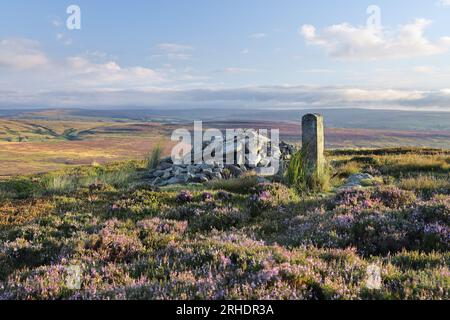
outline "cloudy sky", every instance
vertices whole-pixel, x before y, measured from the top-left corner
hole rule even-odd
[[[344,107],[450,111],[450,0],[392,0],[376,1],[354,0],[304,0],[130,0],[126,1],[84,0],[61,1],[47,0],[34,1],[16,0],[0,2],[0,108],[23,107],[159,107],[187,108],[191,107],[240,108],[335,108]],[[67,29],[67,8],[74,4],[81,9],[81,30]]]

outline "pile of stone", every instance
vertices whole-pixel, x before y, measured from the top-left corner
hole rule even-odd
[[[295,146],[290,144],[284,143],[286,142],[281,141],[279,146],[281,153],[281,160],[287,161],[291,160],[292,156],[295,154],[296,150]]]
[[[150,171],[151,184],[157,186],[163,186],[176,184],[199,183],[203,183],[211,180],[227,178],[238,177],[248,170],[245,165],[225,165],[217,163],[211,164],[204,163],[184,165],[186,164],[177,165],[173,164],[171,159],[168,158],[163,160],[157,168]]]
[[[208,163],[174,164],[171,158],[167,158],[161,161],[156,169],[150,170],[149,175],[152,185],[159,186],[164,186],[176,184],[201,183],[217,179],[226,179],[239,177],[248,171],[255,170],[259,168],[266,168],[271,166],[270,157],[277,154],[282,161],[288,161],[295,152],[295,148],[287,143],[281,142],[279,146],[273,146],[271,149],[272,155],[266,155],[267,145],[271,143],[268,137],[258,136],[260,142],[255,146],[256,150],[252,150],[248,141],[244,144],[237,144],[237,139],[243,139],[238,136],[234,141],[224,143],[223,147],[224,153],[224,163],[215,162],[211,164]],[[240,152],[244,148],[245,152],[245,159],[244,164],[239,165],[233,164],[226,164],[227,152],[233,152],[233,159],[236,155],[236,150]],[[203,150],[209,145],[203,144]],[[195,154],[192,154],[192,159],[196,159]]]

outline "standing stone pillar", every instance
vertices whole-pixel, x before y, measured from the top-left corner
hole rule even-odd
[[[319,175],[323,172],[325,167],[324,148],[324,125],[323,116],[318,114],[306,114],[302,120],[302,150],[304,157],[304,168],[308,175]]]

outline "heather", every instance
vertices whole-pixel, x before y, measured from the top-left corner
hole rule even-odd
[[[13,178],[0,183],[0,299],[345,299],[450,299],[450,196],[448,192],[448,154],[394,150],[358,152],[350,150],[328,153],[332,185],[326,193],[301,193],[294,187],[268,179],[260,182],[254,177],[233,178],[214,183],[155,188],[147,183],[148,162],[120,163],[108,166],[84,167],[51,174]],[[342,188],[347,178],[356,172],[367,172],[374,176],[374,182],[357,188]],[[81,289],[72,289],[67,282],[67,269],[74,264],[82,269]],[[372,264],[381,269],[381,285],[379,289],[367,288],[368,268]]]

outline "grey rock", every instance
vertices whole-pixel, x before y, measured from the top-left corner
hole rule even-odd
[[[155,172],[154,170],[153,176],[156,177],[162,177],[164,175],[165,171],[161,170],[156,170]]]
[[[186,183],[185,179],[183,177],[179,176],[178,177],[174,177],[170,179],[167,181],[166,181],[168,185],[178,184],[182,184]]]
[[[212,179],[221,179],[223,178],[221,173],[219,172],[213,172]]]
[[[227,165],[226,164],[225,169],[228,169],[233,176],[236,177],[240,177],[243,173],[243,171],[238,167],[234,165]]]
[[[166,170],[162,176],[163,179],[170,179],[168,178],[172,177],[172,171],[168,169],[169,170]]]
[[[374,177],[371,175],[367,173],[358,173],[360,174],[355,174],[350,176],[347,180],[346,183],[339,189],[345,189],[362,187],[363,185],[363,181],[366,180],[374,180]]]
[[[155,185],[155,186],[160,184],[162,180],[160,177],[158,177],[154,179],[151,183],[151,185]]]
[[[209,179],[205,176],[207,175],[199,174],[197,176],[196,174],[193,178],[189,179],[189,182],[198,183],[203,183],[209,181]]]
[[[165,162],[163,162],[159,164],[158,169],[161,170],[166,170],[170,168],[172,168],[173,164],[171,163]]]

